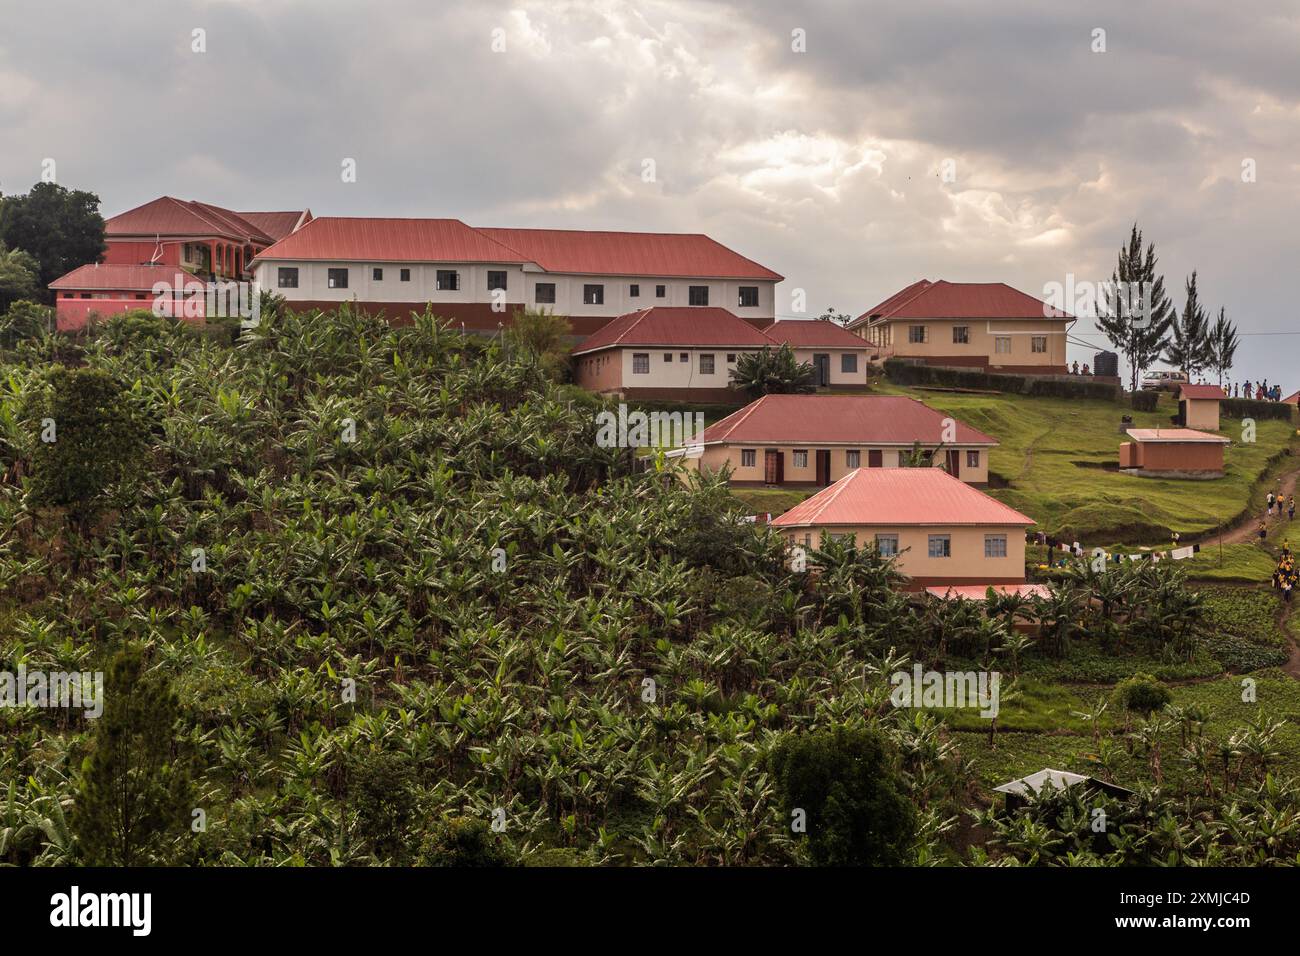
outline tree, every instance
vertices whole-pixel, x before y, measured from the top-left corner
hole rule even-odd
[[[179,704],[168,680],[158,673],[147,673],[143,647],[130,642],[112,658],[104,690],[104,711],[94,727],[90,754],[83,764],[72,822],[85,862],[97,866],[165,865],[176,858],[175,840],[186,831],[191,818],[192,787],[185,763],[173,752]]]
[[[26,408],[25,417],[40,437],[34,444],[29,500],[34,506],[67,507],[75,520],[84,524],[93,516],[112,487],[130,477],[139,468],[147,448],[148,431],[141,416],[124,388],[105,371],[99,369],[58,367],[48,374],[46,388],[35,390]]]
[[[1171,325],[1171,337],[1165,348],[1164,360],[1185,372],[1189,380],[1210,363],[1210,328],[1206,311],[1199,301],[1197,286],[1197,274],[1194,270],[1186,284],[1186,298],[1182,313]]]
[[[19,249],[9,249],[0,239],[0,315],[3,315],[17,300],[30,300],[36,298],[40,292],[37,281],[39,266],[36,260],[29,254]]]
[[[833,306],[828,306],[825,312],[816,318],[819,321],[827,321],[832,322],[842,327],[846,327],[853,317],[848,314],[837,313]]]
[[[1210,330],[1208,338],[1209,352],[1208,366],[1217,373],[1219,386],[1222,387],[1227,373],[1232,369],[1239,341],[1236,325],[1226,318],[1226,310],[1221,306],[1218,316]]]
[[[918,824],[915,806],[906,793],[893,748],[878,731],[837,727],[831,730],[788,735],[775,747],[768,759],[786,821],[795,820],[797,811],[804,811],[809,853],[814,864],[821,866],[901,865],[909,862]]]
[[[453,817],[438,821],[426,836],[420,847],[418,865],[429,867],[481,868],[514,866],[516,861],[484,821],[471,818]]]
[[[368,751],[351,760],[349,770],[349,796],[356,814],[359,834],[369,845],[377,858],[401,864],[407,862],[409,842],[408,831],[416,810],[415,773],[408,759],[398,754]]]
[[[104,251],[105,223],[99,212],[99,197],[91,192],[67,189],[55,183],[42,182],[34,185],[26,196],[9,196],[0,201],[0,240],[10,248],[26,250],[39,263],[38,278],[43,297],[50,282],[82,265],[99,261]]]
[[[508,349],[536,360],[551,379],[561,381],[566,377],[572,334],[572,324],[565,318],[542,309],[525,309],[515,314],[512,324],[505,330],[503,338]]]
[[[789,344],[782,344],[777,350],[767,347],[755,352],[741,353],[731,373],[731,387],[745,391],[752,397],[773,393],[804,393],[816,390],[813,383],[814,371],[811,363],[799,362]]]
[[[1162,276],[1157,275],[1157,260],[1153,243],[1148,244],[1144,255],[1142,249],[1142,234],[1134,223],[1127,246],[1120,249],[1116,268],[1112,276],[1112,288],[1104,293],[1098,316],[1098,325],[1111,344],[1124,355],[1130,367],[1131,391],[1137,391],[1139,378],[1144,370],[1157,360],[1165,347],[1173,315],[1173,307],[1164,292]],[[1134,308],[1139,300],[1146,308],[1142,310]]]
[[[26,300],[18,300],[10,305],[7,312],[0,314],[0,348],[12,348],[20,341],[36,338],[50,330],[54,312],[50,307]]]

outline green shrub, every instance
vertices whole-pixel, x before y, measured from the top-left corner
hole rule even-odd
[[[1116,685],[1113,698],[1120,708],[1132,712],[1148,714],[1161,709],[1172,701],[1172,692],[1154,677],[1145,673],[1137,673]]]
[[[1290,421],[1293,416],[1293,406],[1287,403],[1250,400],[1246,399],[1227,399],[1220,402],[1220,413],[1222,418],[1239,419],[1248,418]]]
[[[472,818],[452,817],[440,821],[429,831],[421,845],[418,857],[418,865],[430,867],[463,867],[482,868],[515,866],[515,857],[484,821]]]
[[[1143,391],[1140,390],[1129,393],[1130,405],[1134,410],[1144,412],[1154,412],[1157,408],[1159,400],[1159,392],[1153,390]]]
[[[1229,634],[1219,634],[1203,638],[1202,647],[1227,670],[1238,673],[1243,673],[1284,664],[1288,659],[1289,655],[1282,647],[1263,645]]]
[[[1083,378],[1037,378],[1026,376],[993,373],[982,370],[933,366],[891,358],[884,362],[885,374],[892,383],[908,386],[924,385],[997,391],[1039,397],[1082,398],[1114,401],[1121,392],[1116,386]]]

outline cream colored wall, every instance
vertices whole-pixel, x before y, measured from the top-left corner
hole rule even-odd
[[[880,345],[889,354],[905,357],[932,358],[962,356],[977,358],[992,365],[1028,366],[1032,365],[1061,366],[1066,365],[1066,321],[1041,319],[956,320],[948,319],[913,319],[892,321],[868,333],[868,340]],[[914,325],[926,326],[927,341],[923,343],[908,342],[909,328]],[[1047,335],[1047,352],[1038,354],[1032,351],[1033,335]],[[996,353],[995,337],[1007,335],[1011,341],[1011,353]],[[967,344],[953,342],[953,327],[966,326],[969,331]],[[866,332],[864,326],[857,331]]]
[[[787,484],[814,483],[816,479],[816,450],[829,448],[831,452],[831,482],[837,480],[853,470],[846,462],[846,451],[856,447],[860,452],[860,467],[868,467],[868,451],[874,447],[882,451],[882,468],[897,468],[900,452],[910,452],[910,448],[871,446],[836,446],[808,444],[767,445],[735,443],[724,445],[710,445],[705,448],[700,460],[700,469],[716,471],[729,464],[732,470],[731,480],[737,482],[762,482],[764,478],[764,449],[775,448],[784,453],[784,476]],[[951,446],[961,453],[960,478],[967,483],[982,484],[988,481],[988,448],[971,448],[967,446]],[[808,451],[808,463],[806,468],[795,468],[793,454],[795,449]],[[741,450],[751,448],[756,451],[754,466],[741,467]],[[973,468],[967,466],[967,451],[978,451],[980,464]],[[936,457],[935,468],[942,464],[944,458],[942,453]]]
[[[1193,429],[1209,431],[1217,431],[1219,427],[1219,400],[1192,400],[1185,400],[1186,412],[1186,426]]]
[[[797,348],[793,350],[798,361],[812,364],[814,354],[828,354],[830,358],[830,385],[865,385],[867,381],[867,371],[869,351],[866,347],[860,350],[837,348]],[[843,354],[855,354],[857,358],[857,370],[853,374],[841,371]]]
[[[905,527],[851,527],[783,529],[789,542],[796,545],[818,547],[822,530],[834,534],[852,534],[859,547],[874,543],[876,534],[898,534],[900,553],[895,564],[901,572],[911,577],[930,579],[963,579],[971,581],[1013,579],[1022,582],[1025,570],[1025,545],[1024,528],[1017,526],[969,526]],[[951,538],[951,558],[929,558],[928,541],[930,534],[948,534]],[[985,558],[984,553],[985,534],[1003,534],[1007,540],[1007,558]]]
[[[692,348],[650,348],[636,347],[610,351],[619,353],[622,386],[626,388],[727,388],[730,384],[730,371],[735,368],[736,362],[727,362],[728,354],[738,359],[745,350],[738,349]],[[633,373],[635,354],[649,354],[649,373]],[[707,374],[700,371],[700,355],[712,355],[714,359],[714,373]],[[687,362],[680,361],[683,354],[689,358]],[[671,355],[671,361],[664,361],[664,355]]]

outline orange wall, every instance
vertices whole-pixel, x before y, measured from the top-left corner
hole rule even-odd
[[[927,585],[945,583],[1002,583],[1023,582],[1025,571],[1025,530],[1019,526],[904,526],[900,527],[851,527],[782,529],[791,545],[817,548],[823,533],[853,535],[858,547],[874,545],[877,534],[897,534],[900,552],[895,565],[901,572]],[[929,558],[929,537],[933,534],[946,534],[950,536],[951,556],[946,558]],[[985,535],[1005,535],[1007,557],[985,558]]]
[[[1138,466],[1147,471],[1222,471],[1224,466],[1224,445],[1217,443],[1140,442]]]

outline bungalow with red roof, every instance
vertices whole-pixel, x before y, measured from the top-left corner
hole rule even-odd
[[[568,318],[576,335],[588,335],[620,316],[655,307],[712,309],[695,315],[696,323],[727,309],[758,328],[774,320],[775,286],[783,277],[703,235],[536,229],[474,228],[456,219],[421,219],[318,217],[258,254],[252,263],[258,287],[279,293],[297,308],[332,308],[347,300],[400,321],[427,308],[467,329],[495,331],[525,306],[542,308]]]
[[[857,547],[875,547],[882,555],[894,557],[897,569],[909,578],[909,587],[918,589],[945,586],[978,588],[1025,583],[1025,529],[1035,521],[939,469],[857,469],[772,521],[792,547],[819,548],[823,535],[850,539]]]
[[[83,327],[92,313],[104,316],[137,308],[150,308],[155,282],[165,282],[175,287],[177,275],[224,280],[247,279],[249,262],[256,254],[311,220],[310,210],[275,212],[236,212],[206,203],[163,197],[106,219],[103,263],[85,265],[55,280],[49,287],[55,291],[58,328],[67,330]]]
[[[1220,417],[1220,402],[1228,397],[1220,387],[1212,385],[1181,384],[1179,391],[1179,422],[1190,429],[1218,430]]]
[[[1222,436],[1186,428],[1127,429],[1126,433],[1132,441],[1119,444],[1120,469],[1133,474],[1147,477],[1204,479],[1222,477],[1224,473],[1224,449],[1230,440]]]
[[[768,394],[706,428],[700,440],[701,452],[683,459],[701,470],[730,469],[730,483],[741,485],[824,487],[857,469],[897,469],[917,445],[931,464],[972,485],[988,482],[988,453],[999,444],[995,439],[912,398],[897,396]]]
[[[814,371],[814,384],[819,387],[849,388],[866,386],[869,348],[863,340],[835,322],[817,320],[787,320],[774,323],[763,329],[764,333],[778,345],[790,345],[798,362],[812,364]]]
[[[874,362],[893,357],[916,359],[930,365],[979,368],[987,371],[1016,374],[1066,374],[1066,333],[1074,317],[1003,283],[960,283],[919,280],[860,315],[846,326],[872,345]]]
[[[710,307],[652,307],[618,317],[590,335],[573,351],[575,383],[592,391],[629,398],[736,403],[742,395],[730,387],[730,375],[740,355],[774,345],[758,328],[723,309]]]

